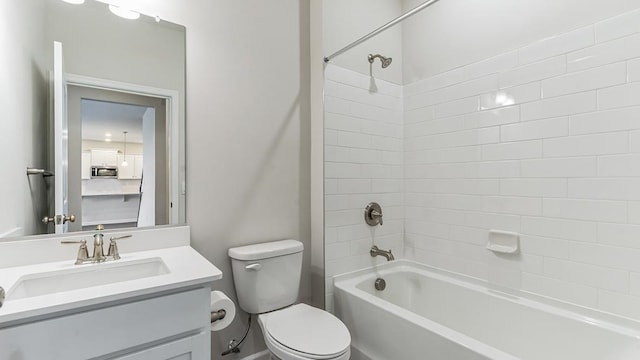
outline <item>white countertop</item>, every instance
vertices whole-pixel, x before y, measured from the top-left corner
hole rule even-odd
[[[0,328],[13,325],[33,318],[46,317],[54,313],[75,311],[82,308],[103,303],[112,303],[136,297],[152,295],[175,291],[176,289],[201,286],[208,286],[215,280],[222,278],[221,271],[188,245],[131,252],[120,250],[121,259],[98,264],[75,265],[75,249],[67,249],[69,256],[67,260],[59,261],[33,263],[17,266],[0,268],[0,284],[7,293],[7,299],[0,309]],[[30,297],[11,299],[12,289],[21,279],[29,274],[40,274],[55,271],[93,267],[92,270],[110,264],[133,262],[153,258],[161,258],[169,273],[125,281]],[[90,255],[93,246],[88,244]]]

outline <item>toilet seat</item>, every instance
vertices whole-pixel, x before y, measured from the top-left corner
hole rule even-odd
[[[264,334],[265,340],[270,350],[277,356],[283,359],[298,360],[312,359],[321,360],[336,360],[349,359],[351,338],[347,328],[338,318],[323,310],[315,308],[305,304],[298,304],[280,310],[259,315],[258,319]]]

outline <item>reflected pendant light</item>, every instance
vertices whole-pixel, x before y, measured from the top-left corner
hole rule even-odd
[[[127,131],[123,131],[124,137],[124,153],[123,160],[121,164],[121,166],[125,167],[128,166],[128,163],[126,159],[126,136],[128,132]]]

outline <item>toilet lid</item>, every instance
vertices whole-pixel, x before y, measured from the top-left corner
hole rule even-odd
[[[340,320],[328,312],[303,304],[299,304],[268,314],[267,320],[264,325],[270,336],[283,345],[299,352],[315,355],[325,356],[342,353],[350,346],[351,339],[348,329]]]

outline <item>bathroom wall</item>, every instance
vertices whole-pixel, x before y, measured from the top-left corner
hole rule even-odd
[[[323,27],[323,47],[325,52],[324,56],[330,55],[402,14],[402,0],[323,0],[322,5],[323,15],[326,20]],[[398,84],[402,84],[402,26],[397,25],[342,54],[331,60],[331,64],[355,71],[365,75],[370,75],[370,68],[367,58],[368,54],[381,54],[388,57],[392,57],[394,65],[381,72],[374,72],[378,78]],[[377,59],[374,66],[375,70],[380,70],[380,63]]]
[[[544,38],[585,26],[638,7],[638,0],[587,1],[577,0],[552,1],[528,0],[509,1],[503,0],[486,0],[482,1],[470,0],[444,0],[436,3],[420,13],[402,23],[403,79],[406,84],[422,79],[514,49]],[[403,11],[407,11],[421,4],[425,0],[402,0]]]
[[[515,50],[434,76],[405,86],[405,256],[429,264],[485,279],[494,284],[511,287],[634,318],[640,319],[640,201],[640,121],[640,25],[640,14],[638,10],[525,45]],[[521,253],[499,256],[485,249],[489,228],[520,232]]]
[[[25,234],[40,233],[47,230],[40,221],[47,210],[47,192],[46,185],[50,181],[40,176],[26,176],[26,167],[46,168],[47,103],[48,79],[42,61],[44,54],[44,44],[41,40],[45,15],[44,7],[39,2],[23,1],[2,1],[0,5],[0,47],[4,54],[12,55],[0,57],[0,77],[6,86],[0,87],[0,102],[2,106],[2,120],[0,120],[0,151],[3,155],[3,167],[0,194],[5,211],[0,220],[0,237],[9,236],[19,236]]]
[[[187,222],[191,225],[193,246],[223,271],[225,277],[213,286],[235,298],[230,262],[227,255],[227,248],[266,241],[290,238],[301,240],[305,245],[301,299],[309,300],[310,194],[309,69],[309,2],[296,0],[248,1],[226,0],[216,1],[192,0],[187,4],[180,0],[114,0],[113,3],[128,4],[136,8],[186,26],[187,30],[187,170]],[[240,311],[231,327],[212,335],[213,359],[223,359],[220,355],[232,338],[240,340],[246,328],[248,315]],[[241,358],[265,349],[260,329],[254,319],[251,330],[239,355],[228,355],[224,359]]]
[[[332,310],[332,276],[370,266],[386,259],[378,257],[374,259],[369,255],[369,249],[375,244],[384,249],[392,249],[398,254],[402,254],[403,238],[403,214],[402,203],[403,163],[402,86],[381,80],[330,64],[325,70],[325,131],[324,135],[325,149],[325,268],[326,308]],[[371,227],[365,223],[363,214],[368,202],[379,202],[383,211],[383,226]]]

